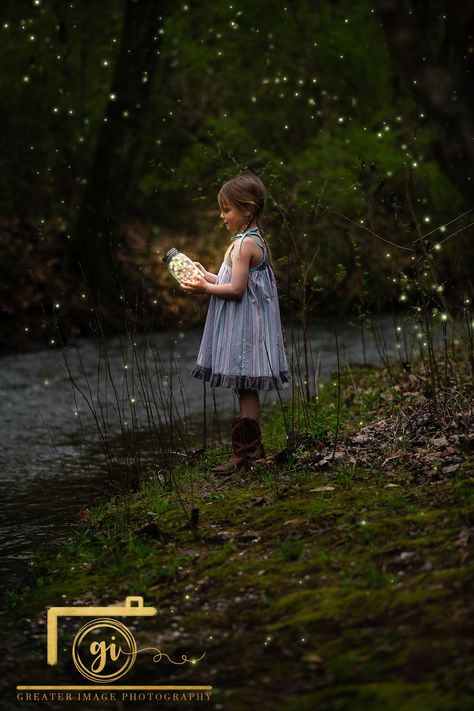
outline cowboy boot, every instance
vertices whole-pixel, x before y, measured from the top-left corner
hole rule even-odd
[[[244,439],[245,445],[245,453],[242,454],[245,457],[246,463],[265,458],[265,452],[262,440],[259,424],[254,420],[250,418],[242,418],[242,422],[245,432]]]
[[[238,453],[239,449],[237,441],[238,437],[237,432],[241,418],[239,417],[233,421],[231,429],[232,445],[232,453],[228,460],[223,464],[212,468],[211,472],[218,474],[226,474],[231,473],[237,469],[239,465],[241,465],[243,461],[242,457]]]
[[[258,423],[250,418],[238,418],[233,422],[232,429],[232,439],[233,453],[227,462],[210,470],[214,473],[221,474],[230,473],[247,464],[252,460],[260,459],[266,457],[261,439],[261,433]]]

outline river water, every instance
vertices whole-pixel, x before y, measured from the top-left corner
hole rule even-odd
[[[207,385],[204,404],[202,382],[189,376],[194,365],[202,329],[153,334],[154,350],[150,352],[132,344],[117,338],[107,339],[105,350],[89,339],[83,339],[63,351],[51,350],[3,356],[0,360],[0,403],[2,464],[0,474],[2,501],[0,524],[0,587],[13,586],[26,575],[29,562],[37,548],[51,550],[66,540],[75,529],[79,510],[110,494],[113,484],[107,476],[95,417],[105,423],[110,438],[128,427],[147,431],[152,407],[145,402],[144,376],[159,403],[166,403],[161,415],[155,410],[153,430],[160,432],[159,417],[169,417],[169,391],[173,392],[171,417],[177,425],[184,420],[186,428],[194,433],[195,445],[203,442],[205,404],[208,444],[227,439],[228,425],[237,410],[236,397],[232,390],[215,389],[215,399]],[[328,378],[337,365],[335,331],[338,337],[340,364],[380,363],[380,343],[391,357],[410,358],[410,346],[406,336],[411,325],[404,323],[400,332],[390,316],[373,320],[378,336],[367,326],[362,330],[358,324],[320,322],[311,327],[311,368],[320,381]],[[287,355],[296,372],[296,363],[301,357],[301,332],[284,326]],[[272,408],[278,395],[269,392],[264,399],[264,409]],[[292,396],[289,388],[279,392],[283,400]],[[138,352],[142,355],[141,367],[133,354]],[[78,389],[85,393],[93,413]],[[298,388],[303,378],[294,378]],[[170,437],[164,428],[163,438]]]

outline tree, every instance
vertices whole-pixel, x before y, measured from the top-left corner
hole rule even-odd
[[[113,273],[113,254],[119,239],[121,225],[126,214],[128,198],[134,183],[134,174],[141,141],[141,126],[148,104],[159,55],[165,14],[170,3],[157,0],[126,0],[122,34],[109,100],[86,187],[73,232],[71,243],[71,255],[73,260],[80,263],[95,294],[99,289],[102,301],[109,301],[115,292]]]
[[[422,106],[442,129],[442,135],[434,143],[435,154],[441,167],[451,179],[464,197],[471,201],[474,181],[474,104],[472,88],[472,80],[474,68],[474,55],[472,51],[472,36],[474,29],[474,8],[472,4],[457,0],[436,4],[436,14],[446,25],[444,43],[437,59],[420,28],[420,20],[417,16],[426,3],[410,2],[411,9],[396,0],[377,0],[381,21],[389,47],[398,70]]]

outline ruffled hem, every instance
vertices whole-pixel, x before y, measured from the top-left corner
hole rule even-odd
[[[285,383],[289,383],[291,379],[291,375],[289,371],[281,371],[278,376],[269,376],[257,377],[237,375],[218,374],[213,373],[211,369],[196,365],[190,375],[209,383],[211,387],[218,387],[235,388],[249,390],[264,390],[283,389]]]

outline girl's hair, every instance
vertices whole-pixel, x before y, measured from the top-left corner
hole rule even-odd
[[[221,188],[218,194],[218,198],[219,205],[230,203],[245,213],[249,213],[249,218],[245,228],[253,221],[257,221],[263,211],[265,202],[266,192],[265,186],[258,176],[250,172],[244,172],[227,181]]]
[[[264,209],[265,204],[266,192],[265,186],[259,177],[252,172],[248,171],[239,174],[222,185],[217,197],[220,206],[231,204],[246,214],[249,214],[248,220],[243,229],[244,232],[253,221],[257,223]],[[271,264],[271,254],[267,243],[267,248],[270,262]]]

